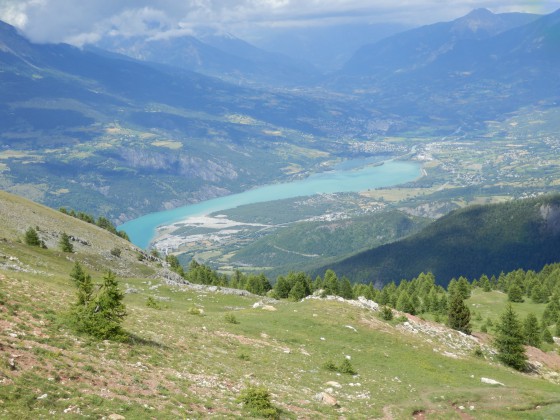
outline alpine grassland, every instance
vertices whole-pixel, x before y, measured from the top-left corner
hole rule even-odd
[[[2,201],[0,217],[7,227],[0,240],[0,418],[108,417],[173,419],[178,418],[242,418],[262,416],[284,418],[407,418],[421,414],[433,418],[553,418],[560,414],[558,375],[548,364],[539,371],[520,373],[499,363],[490,337],[476,333],[471,337],[434,322],[398,312],[392,320],[382,321],[377,310],[340,298],[314,296],[300,301],[277,300],[255,295],[226,294],[230,290],[175,282],[163,259],[137,257],[139,251],[123,239],[93,225],[6,194]],[[127,338],[102,340],[74,329],[67,317],[77,299],[77,289],[71,275],[77,261],[91,277],[94,291],[101,289],[107,270],[114,271],[127,313],[121,325]],[[494,291],[484,294],[475,291],[467,304],[486,317],[499,308],[504,295]],[[38,233],[48,248],[25,245],[24,238],[28,226],[39,226]],[[60,251],[55,233],[63,230],[75,241],[73,253]],[[109,252],[117,246],[123,250],[120,258]],[[3,221],[18,214],[17,222],[7,224]],[[339,369],[331,370],[323,368],[330,361]],[[553,360],[557,350],[555,345],[548,354]],[[497,385],[485,383],[482,378],[495,380]],[[521,309],[525,303],[513,305]]]

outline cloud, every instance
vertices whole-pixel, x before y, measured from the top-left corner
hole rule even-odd
[[[125,36],[144,35],[156,38],[169,37],[192,32],[198,27],[210,27],[235,33],[247,33],[269,27],[282,27],[312,25],[325,25],[355,21],[405,23],[409,25],[419,25],[457,18],[475,8],[486,7],[495,12],[521,11],[539,13],[548,13],[559,7],[558,0],[514,0],[506,2],[501,0],[405,0],[398,2],[389,0],[171,0],[0,0],[0,19],[17,27],[34,42],[66,42],[78,45],[96,41],[104,36],[119,35]]]

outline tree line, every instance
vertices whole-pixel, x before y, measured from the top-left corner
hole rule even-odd
[[[88,223],[93,224],[114,234],[130,242],[130,239],[125,231],[118,231],[113,223],[108,219],[100,215],[97,219],[91,215],[81,211],[76,212],[76,211],[72,209],[68,210],[64,207],[62,207],[58,210],[62,213],[71,216]]]

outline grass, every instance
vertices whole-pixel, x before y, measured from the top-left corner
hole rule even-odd
[[[85,416],[100,418],[114,413],[130,418],[156,417],[163,419],[206,417],[243,418],[250,414],[239,401],[243,391],[251,387],[269,392],[271,406],[279,412],[281,418],[380,418],[390,412],[394,419],[409,418],[415,410],[433,414],[434,418],[457,418],[456,406],[475,407],[476,418],[538,418],[544,413],[550,418],[560,415],[559,386],[537,377],[517,373],[498,364],[486,353],[480,358],[471,352],[458,358],[447,357],[425,338],[405,331],[400,317],[388,322],[380,320],[376,313],[335,301],[311,300],[275,303],[276,312],[252,307],[259,298],[197,292],[166,285],[153,278],[154,269],[146,263],[137,262],[133,253],[124,248],[121,259],[110,259],[111,242],[104,244],[99,254],[79,248],[77,253],[69,255],[56,250],[28,247],[17,241],[17,233],[0,243],[0,255],[17,257],[26,271],[0,270],[0,418],[74,417]],[[74,261],[78,259],[98,283],[107,264],[121,264],[123,257],[132,266],[120,286],[136,290],[125,297],[128,314],[123,327],[131,334],[127,342],[97,341],[74,333],[66,324],[64,314],[75,299],[75,291],[69,277]],[[475,293],[469,302],[478,304],[476,311],[493,318],[505,302],[505,297],[494,292],[486,295]],[[337,400],[337,408],[316,401],[315,396],[328,389]],[[95,245],[105,232],[86,224],[83,233]],[[506,387],[494,387],[479,382],[482,376],[504,383]],[[331,359],[339,372],[322,368]],[[356,375],[341,366],[346,359]],[[159,310],[147,306],[147,302],[159,303]],[[152,272],[144,278],[141,268]],[[233,319],[239,323],[226,322],[226,317]]]
[[[476,320],[475,316],[471,320],[476,330],[480,330],[480,326],[486,322],[488,317],[496,324],[509,303],[507,294],[499,291],[484,292],[482,289],[475,289],[470,297],[466,302],[472,313],[474,311],[478,314],[480,314],[482,319]],[[531,312],[535,314],[540,320],[547,304],[536,304],[532,302],[530,298],[525,297],[525,302],[521,303],[512,303],[512,306],[521,321]]]
[[[99,342],[75,336],[60,323],[57,314],[54,322],[42,314],[47,308],[59,315],[64,310],[65,302],[73,298],[64,277],[45,281],[34,275],[8,273],[1,291],[10,305],[19,304],[18,315],[11,317],[3,307],[0,321],[10,325],[1,338],[11,352],[20,355],[15,373],[2,364],[1,373],[8,383],[0,410],[0,416],[25,418],[31,415],[58,415],[76,405],[82,414],[96,416],[118,413],[132,418],[145,416],[157,410],[159,418],[202,416],[242,417],[246,414],[235,401],[249,381],[252,386],[264,386],[271,394],[271,403],[286,416],[330,417],[340,412],[313,400],[314,395],[328,387],[327,382],[336,381],[342,386],[333,392],[345,414],[352,417],[381,417],[388,408],[397,418],[406,417],[416,409],[437,410],[443,417],[454,415],[452,404],[475,405],[478,414],[488,417],[503,411],[513,418],[522,418],[528,411],[509,412],[508,406],[531,406],[536,401],[555,414],[558,387],[545,381],[516,373],[476,357],[456,360],[434,353],[431,344],[399,332],[396,326],[380,321],[373,313],[335,302],[313,301],[278,303],[276,313],[252,308],[253,298],[189,292],[162,285],[155,292],[145,279],[127,279],[139,292],[125,297],[130,314],[124,325],[134,338],[128,343]],[[334,360],[338,366],[348,355],[359,376],[343,375],[322,368],[326,360]],[[145,307],[149,296],[169,298],[166,309],[155,311]],[[484,375],[505,383],[507,388],[491,388],[479,382]],[[205,317],[188,316],[193,304],[204,309]],[[224,323],[224,317],[234,313],[240,324]],[[20,337],[19,324],[27,324],[31,328]],[[18,338],[10,337],[10,331],[17,332]]]

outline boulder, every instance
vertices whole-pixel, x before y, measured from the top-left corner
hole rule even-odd
[[[488,378],[482,377],[481,380],[482,383],[484,383],[492,385],[496,385],[505,386],[504,384],[495,380]]]
[[[338,407],[338,402],[336,398],[330,394],[326,392],[321,392],[315,396],[316,400],[323,403],[323,404],[328,405],[334,407]]]

